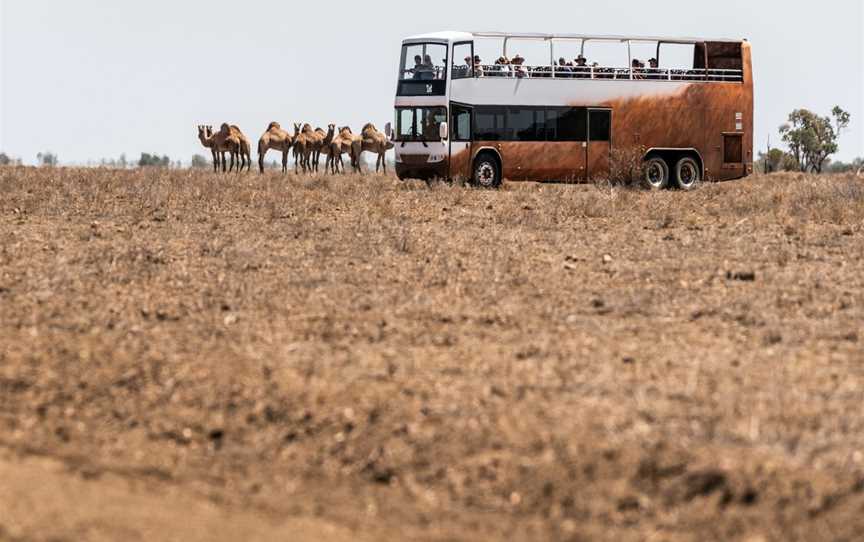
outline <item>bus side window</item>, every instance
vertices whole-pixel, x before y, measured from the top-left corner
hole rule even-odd
[[[452,114],[451,127],[453,133],[452,137],[453,141],[471,141],[471,113],[470,109],[455,105],[451,107]]]
[[[505,114],[506,110],[502,107],[488,106],[475,108],[474,141],[501,141],[505,139]]]
[[[589,128],[589,141],[610,141],[611,135],[611,111],[605,110],[596,110],[590,111]]]
[[[583,108],[569,108],[561,110],[557,123],[557,141],[586,141],[587,133],[587,110]]]

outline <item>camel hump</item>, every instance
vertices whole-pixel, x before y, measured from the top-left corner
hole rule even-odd
[[[229,127],[228,123],[222,123],[221,128],[220,126],[220,131],[224,133],[228,133],[230,130],[230,125]]]
[[[274,129],[281,129],[281,125],[277,122],[273,121],[268,126],[267,131],[270,131]]]
[[[373,131],[377,132],[377,129],[373,123],[368,123],[363,127],[362,132]]]

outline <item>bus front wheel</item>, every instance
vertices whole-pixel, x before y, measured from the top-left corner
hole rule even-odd
[[[689,157],[685,157],[678,160],[675,170],[676,176],[676,183],[681,190],[692,190],[701,181],[701,175],[699,166],[693,158]]]
[[[473,180],[476,185],[483,188],[498,188],[501,183],[501,175],[500,168],[496,159],[491,154],[481,154],[475,161],[473,171]]]
[[[645,166],[645,180],[648,187],[653,190],[661,190],[669,187],[670,175],[669,165],[661,158],[656,156],[647,160]]]

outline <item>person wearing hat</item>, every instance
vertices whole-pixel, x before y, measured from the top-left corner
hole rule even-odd
[[[659,64],[657,58],[650,58],[649,61],[649,72],[648,79],[658,79],[662,78],[659,72]]]
[[[575,58],[575,65],[573,69],[574,77],[581,78],[585,78],[590,77],[590,69],[586,66],[587,60],[581,53]]]
[[[518,54],[516,54],[510,63],[515,66],[514,71],[515,77],[520,78],[524,78],[529,76],[528,72],[524,66],[523,66],[525,59]]]
[[[475,77],[484,77],[484,69],[482,65],[482,61],[480,55],[474,55],[474,67]]]

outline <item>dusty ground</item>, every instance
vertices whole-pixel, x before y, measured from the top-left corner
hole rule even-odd
[[[212,177],[208,173],[6,169],[0,179],[0,540],[402,540],[852,540],[864,527],[864,181],[849,177],[774,176],[703,187],[694,193],[651,193],[607,188],[511,184],[499,192],[398,182],[391,178]]]

